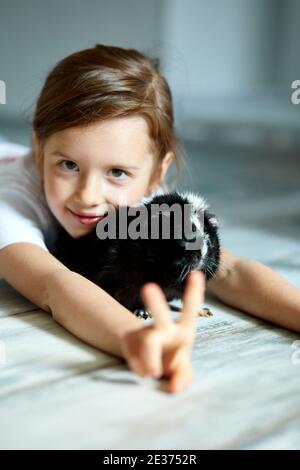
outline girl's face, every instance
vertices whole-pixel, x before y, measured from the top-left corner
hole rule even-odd
[[[147,123],[143,117],[137,116],[131,116],[93,124],[83,127],[72,127],[54,134],[46,140],[42,153],[34,135],[35,154],[43,182],[45,196],[49,208],[55,217],[68,233],[75,238],[85,235],[97,224],[98,220],[80,218],[74,214],[103,216],[110,206],[126,205],[130,206],[136,203],[143,197],[151,193],[164,177],[168,167],[173,159],[173,153],[167,153],[159,168],[155,168],[154,157],[150,149],[150,140]]]

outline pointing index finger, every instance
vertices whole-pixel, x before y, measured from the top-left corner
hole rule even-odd
[[[202,304],[204,300],[205,282],[205,275],[200,271],[194,270],[189,273],[189,275],[187,279],[184,291],[181,312],[182,310],[182,315],[179,322],[186,323],[194,322],[198,316],[199,304]]]
[[[170,308],[167,302],[164,294],[162,290],[158,284],[152,282],[148,282],[141,287],[140,292],[144,303],[147,309],[150,310],[156,326],[163,329],[169,327],[173,323],[170,317]]]

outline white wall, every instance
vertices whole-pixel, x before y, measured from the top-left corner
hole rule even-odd
[[[279,48],[278,49],[279,56],[277,72],[278,80],[283,86],[290,83],[296,79],[300,79],[300,0],[288,0],[280,4],[281,10],[281,21],[278,38],[279,39],[278,44]]]
[[[6,82],[6,105],[0,105],[0,118],[24,118],[24,114],[32,109],[38,93],[47,74],[57,61],[74,51],[90,47],[98,42],[126,47],[132,47],[155,53],[157,49],[160,26],[160,0],[83,0],[0,0],[0,79]]]
[[[193,95],[234,95],[243,93],[248,90],[261,85],[269,76],[271,58],[269,54],[269,43],[271,35],[270,9],[275,0],[206,0],[202,1],[190,0],[167,0],[165,7],[165,19],[163,34],[167,42],[165,49],[166,70],[175,87],[185,87],[188,78],[189,92]]]
[[[0,0],[0,78],[6,82],[6,105],[0,105],[0,118],[25,119],[29,116],[46,75],[58,60],[74,51],[93,46],[97,42],[136,48],[162,59],[162,70],[170,83],[175,105],[175,124],[182,134],[188,134],[194,124],[196,138],[199,134],[199,121],[221,121],[227,123],[232,121],[235,126],[238,121],[254,122],[264,126],[275,125],[279,128],[286,124],[299,127],[299,111],[289,104],[290,81],[300,78],[300,0],[56,0]],[[283,97],[283,102],[276,102]]]
[[[218,102],[251,95],[273,81],[272,71],[274,67],[273,63],[272,46],[274,23],[272,15],[276,14],[277,0],[200,0],[166,0],[165,5],[164,25],[162,32],[164,40],[164,56],[165,72],[169,79],[180,112],[188,114],[194,111],[194,107],[208,102],[212,105]]]

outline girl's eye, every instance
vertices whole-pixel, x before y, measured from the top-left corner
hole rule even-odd
[[[118,174],[122,173],[128,176],[130,175],[126,172],[122,170],[117,168],[113,168],[113,169],[109,171],[115,172],[115,176],[118,176]],[[117,177],[116,179],[120,180],[121,179]],[[124,179],[123,177],[122,179]]]
[[[69,160],[63,160],[59,162],[59,166],[60,166],[65,170],[74,170],[74,166],[77,167],[77,164]],[[62,164],[66,163],[67,165],[65,166]]]
[[[78,166],[76,163],[69,160],[63,160],[58,163],[58,164],[63,170],[70,171],[78,171]],[[114,172],[114,178],[118,180],[123,180],[127,178],[119,178],[120,174],[125,174],[123,175],[129,176],[129,173],[117,168],[114,168],[110,171]]]

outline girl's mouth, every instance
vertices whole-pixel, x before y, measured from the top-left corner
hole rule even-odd
[[[101,220],[106,217],[107,214],[106,214],[102,216],[93,217],[89,216],[90,217],[82,216],[78,215],[73,212],[69,209],[68,209],[75,219],[79,222],[84,225],[95,225]]]

